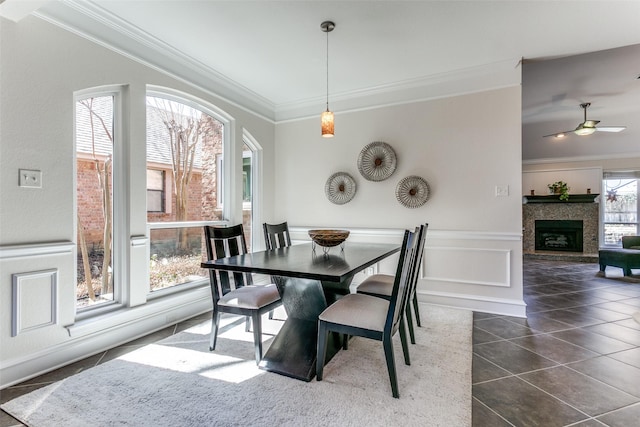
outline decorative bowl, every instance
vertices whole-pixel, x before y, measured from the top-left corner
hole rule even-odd
[[[325,247],[331,247],[336,246],[342,244],[346,240],[350,233],[348,230],[336,230],[328,229],[326,230],[309,230],[308,233],[314,243],[320,246]]]

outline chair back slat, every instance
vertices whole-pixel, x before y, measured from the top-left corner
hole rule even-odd
[[[397,330],[408,300],[409,292],[413,276],[412,274],[414,265],[418,262],[417,257],[419,244],[423,231],[423,227],[418,227],[412,232],[406,229],[397,268],[385,326],[385,334],[393,335]]]
[[[285,247],[291,246],[291,241],[287,222],[284,222],[280,224],[270,224],[264,223],[263,226],[266,250],[270,250]]]
[[[424,249],[426,240],[426,236],[428,227],[428,223],[419,226],[419,234],[418,238],[416,251],[415,255],[415,259],[412,264],[411,271],[411,275],[409,287],[407,291],[407,300],[406,304],[408,304],[410,300],[416,292],[416,289],[424,254]]]
[[[247,253],[247,248],[244,236],[242,223],[231,227],[222,227],[204,226],[205,238],[208,259],[213,260]],[[222,296],[234,289],[253,284],[252,275],[247,273],[236,272],[232,273],[225,271],[213,269],[209,269],[210,276],[213,295],[216,301]]]

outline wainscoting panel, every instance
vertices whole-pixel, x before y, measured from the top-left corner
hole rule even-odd
[[[421,279],[427,281],[450,282],[462,284],[468,284],[488,286],[510,287],[510,275],[511,251],[503,249],[448,247],[425,247],[425,253],[423,261],[423,275]]]
[[[56,324],[58,317],[58,306],[57,302],[58,288],[58,269],[51,269],[43,271],[26,272],[12,275],[12,337],[31,331]]]

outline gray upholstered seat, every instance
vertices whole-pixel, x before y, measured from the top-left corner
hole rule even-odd
[[[270,304],[279,300],[280,299],[277,288],[274,284],[269,284],[256,286],[257,285],[244,286],[222,296],[218,301],[218,306],[232,306],[236,307],[256,310],[263,306]]]
[[[349,294],[340,299],[341,305],[335,304],[330,306],[320,314],[319,319],[326,322],[337,323],[354,327],[373,331],[382,332],[385,325],[386,315],[389,309],[389,301],[376,297],[365,295]]]
[[[394,280],[394,276],[389,274],[376,274],[366,278],[365,280],[358,285],[358,290],[360,293],[382,295],[390,297],[393,285]]]

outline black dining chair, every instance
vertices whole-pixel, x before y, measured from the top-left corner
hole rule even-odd
[[[419,225],[425,231],[421,234],[422,238],[418,245],[416,262],[413,264],[411,274],[411,284],[408,292],[407,303],[405,313],[406,321],[409,331],[410,339],[412,344],[416,344],[413,316],[411,310],[413,305],[417,326],[421,328],[421,323],[417,295],[416,291],[420,268],[423,257],[425,241],[426,241],[426,231],[429,224]],[[358,285],[356,292],[363,294],[380,297],[388,300],[391,296],[394,282],[394,275],[388,274],[375,274],[367,278]]]
[[[415,232],[405,231],[391,297],[389,300],[364,294],[350,294],[343,297],[331,305],[319,315],[316,369],[316,377],[319,382],[323,379],[323,370],[325,362],[327,341],[329,332],[334,332],[344,335],[362,337],[382,341],[393,397],[398,398],[399,394],[392,338],[399,331],[403,349],[405,364],[410,365],[410,360],[406,335],[403,312],[405,307],[410,280],[411,267],[417,253],[417,245],[422,229],[418,228]]]
[[[291,242],[289,230],[287,222],[285,222],[278,224],[273,224],[263,223],[263,227],[266,250],[270,250],[285,247],[291,246]]]
[[[209,269],[213,302],[212,329],[210,340],[210,351],[215,351],[221,313],[227,313],[246,316],[246,328],[248,332],[250,319],[253,327],[256,364],[262,359],[262,323],[261,318],[264,313],[271,312],[281,304],[279,292],[274,284],[260,285],[254,285],[251,273],[230,272],[214,269]],[[213,260],[247,253],[247,248],[244,236],[242,223],[231,227],[220,227],[204,226],[207,255],[209,260]]]

